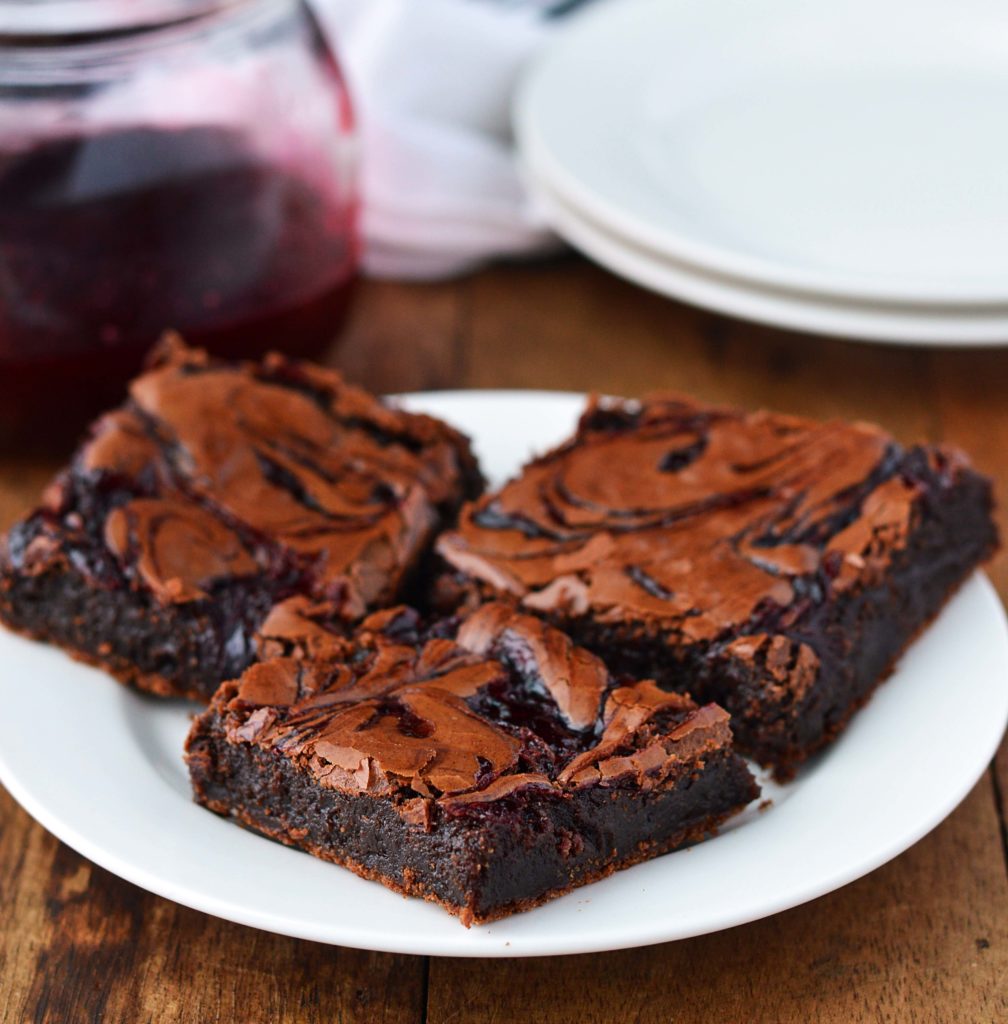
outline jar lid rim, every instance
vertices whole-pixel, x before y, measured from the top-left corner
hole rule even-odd
[[[12,42],[36,40],[42,45],[57,40],[71,40],[146,31],[201,18],[238,4],[241,0],[11,0],[10,0],[0,4],[0,36]]]
[[[239,48],[253,33],[272,32],[290,15],[303,19],[310,11],[303,0],[186,0],[180,5],[177,0],[29,0],[54,7],[94,3],[122,8],[123,4],[159,3],[164,11],[167,5],[189,9],[191,15],[166,21],[135,23],[133,27],[71,32],[67,28],[51,34],[7,33],[0,19],[0,92],[9,87],[47,90],[64,86],[78,88],[87,83],[108,83],[130,73],[132,69],[157,53],[164,59],[188,60],[194,51],[191,45],[194,38],[212,39],[220,54],[230,46]],[[10,1],[0,0],[0,17]]]

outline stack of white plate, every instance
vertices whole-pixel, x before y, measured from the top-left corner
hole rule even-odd
[[[606,0],[571,22],[532,68],[516,98],[515,125],[528,185],[560,235],[600,263],[642,285],[703,307],[785,327],[855,338],[912,343],[986,345],[1008,343],[1008,4],[999,0]]]

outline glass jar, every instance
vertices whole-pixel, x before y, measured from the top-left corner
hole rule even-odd
[[[90,414],[121,399],[125,382],[163,331],[176,328],[190,341],[225,356],[256,356],[271,348],[310,356],[332,342],[345,311],[357,261],[353,123],[348,98],[336,61],[306,5],[294,0],[0,0],[0,445],[9,447],[77,431]]]

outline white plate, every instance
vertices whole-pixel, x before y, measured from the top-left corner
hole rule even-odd
[[[640,945],[705,933],[766,916],[835,889],[892,858],[933,828],[971,789],[995,750],[1008,714],[1008,634],[1002,609],[989,583],[979,575],[965,586],[837,743],[787,787],[767,787],[774,804],[762,813],[753,806],[715,839],[622,872],[524,915],[468,930],[436,906],[401,897],[352,873],[259,837],[193,804],[180,752],[192,707],[140,696],[55,650],[0,632],[0,778],[18,801],[50,831],[101,866],[162,896],[226,919],[307,939],[389,951],[464,956],[517,956],[584,952]],[[582,402],[578,396],[515,392],[472,392],[413,396],[409,407],[438,414],[470,433],[489,473],[499,481],[527,456],[569,433]]]
[[[1005,305],[1008,301],[1008,176],[1008,133],[1003,129],[1008,100],[1008,11],[1001,0],[844,0],[622,0],[593,8],[560,33],[524,82],[515,109],[520,149],[543,171],[552,187],[618,233],[696,267],[761,284],[856,300]]]
[[[661,255],[612,232],[550,188],[530,163],[525,166],[527,186],[550,224],[569,243],[615,273],[656,292],[712,310],[771,325],[856,340],[881,341],[911,345],[998,346],[1008,343],[1008,309],[999,313],[990,308],[931,308],[847,302],[793,292],[747,285],[739,279],[710,273]]]

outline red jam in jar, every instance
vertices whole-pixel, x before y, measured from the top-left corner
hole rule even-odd
[[[255,357],[273,348],[299,355],[318,354],[334,340],[346,309],[356,267],[355,203],[346,150],[351,129],[345,91],[329,52],[301,4],[250,0],[222,6],[231,49],[212,48],[202,62],[215,61],[213,77],[204,75],[199,50],[210,28],[188,25],[179,43],[184,59],[173,65],[158,50],[160,84],[190,76],[189,107],[173,113],[171,100],[154,103],[153,121],[129,120],[131,95],[142,116],[146,106],[136,89],[110,106],[116,116],[84,116],[73,118],[65,131],[4,132],[4,82],[0,78],[0,444],[10,447],[71,438],[92,414],[121,400],[125,381],[138,370],[148,349],[166,329],[177,329],[190,341],[227,357]],[[284,104],[291,104],[289,81],[272,97],[268,72],[281,73],[298,62],[302,85],[323,90],[321,116],[285,118]],[[264,14],[287,19],[285,45],[270,69],[270,48],[277,49],[277,35],[242,40],[233,11],[258,13],[260,33]],[[226,91],[221,115],[215,115],[212,94],[203,113],[198,98],[200,85]],[[238,92],[251,75],[248,102]],[[321,103],[318,94],[305,97],[306,105]],[[103,110],[91,99],[90,112]]]

